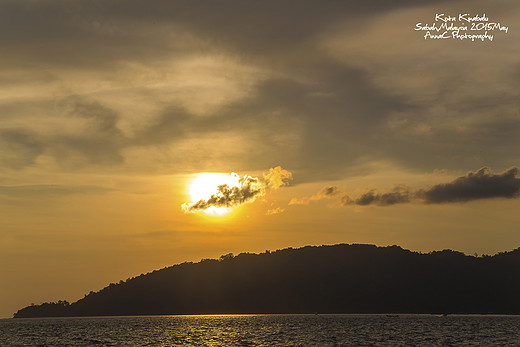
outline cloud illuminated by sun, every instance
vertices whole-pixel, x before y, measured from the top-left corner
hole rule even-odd
[[[238,175],[234,174],[214,173],[198,173],[192,180],[189,187],[189,194],[192,201],[195,202],[208,199],[218,191],[218,186],[226,184],[230,187],[236,187],[240,186]],[[206,214],[216,216],[221,216],[229,214],[233,208],[229,207],[221,207],[211,206],[203,211]]]
[[[245,204],[254,202],[256,199],[265,196],[266,190],[273,190],[283,186],[287,185],[292,176],[290,172],[277,166],[264,173],[261,177],[253,177],[246,174],[241,176],[235,173],[226,174],[218,173],[201,173],[194,176],[189,187],[189,192],[192,202],[183,204],[182,208],[187,213],[203,212],[210,215],[224,215],[232,211],[237,207]]]

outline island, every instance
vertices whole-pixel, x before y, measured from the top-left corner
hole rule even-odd
[[[204,259],[197,263],[185,262],[111,284],[96,292],[92,291],[80,300],[70,303],[64,300],[25,307],[14,314],[14,318],[41,317],[98,316],[259,313],[375,313],[398,314],[404,313],[461,314],[520,314],[520,248],[494,255],[469,255],[451,250],[436,251],[428,253],[413,252],[397,246],[380,247],[362,244],[338,244],[336,245],[312,246],[295,249],[291,248],[258,254],[247,253],[222,255],[219,259]]]

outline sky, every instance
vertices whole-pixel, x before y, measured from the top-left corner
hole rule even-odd
[[[394,244],[423,253],[448,248],[471,254],[494,254],[520,247],[520,149],[520,5],[517,0],[407,1],[294,1],[137,1],[3,0],[0,7],[0,317],[11,317],[17,310],[32,303],[62,300],[74,301],[113,282],[186,261],[197,261],[226,254],[338,243]],[[479,37],[455,37],[452,25],[468,27],[457,33]],[[431,38],[446,31],[449,38]]]

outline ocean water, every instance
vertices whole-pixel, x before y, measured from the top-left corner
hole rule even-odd
[[[60,318],[0,319],[0,346],[271,346],[275,345],[288,346],[520,346],[520,316],[500,316],[456,315],[443,317],[427,315],[403,315],[389,317],[385,315],[210,315],[206,316],[167,316]]]

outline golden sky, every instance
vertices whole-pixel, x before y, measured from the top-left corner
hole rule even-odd
[[[228,253],[253,252],[308,245],[343,243],[397,244],[405,248],[425,252],[449,248],[472,254],[491,254],[519,247],[520,141],[520,6],[517,0],[478,1],[238,1],[126,1],[5,0],[0,6],[0,317],[10,317],[14,311],[33,302],[74,300],[114,282],[184,261],[196,261]],[[436,13],[482,15],[509,28],[507,32],[493,31],[493,40],[425,40],[415,23],[434,23]]]

